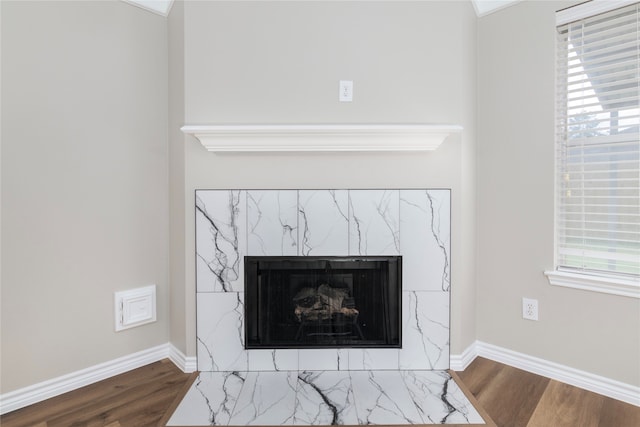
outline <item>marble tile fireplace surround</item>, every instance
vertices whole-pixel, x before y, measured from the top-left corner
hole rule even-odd
[[[449,368],[450,255],[450,189],[372,189],[306,190],[196,190],[197,346],[198,371],[205,372],[305,371],[406,370],[445,370]],[[244,256],[329,256],[402,256],[401,348],[245,349],[244,293]]]
[[[198,376],[167,424],[171,426],[240,425],[360,425],[447,424],[486,425],[483,419],[449,373],[450,238],[450,189],[306,190],[196,190],[197,335]],[[287,311],[297,307],[299,290],[316,288],[315,301],[322,301],[324,306],[333,306],[319,297],[321,287],[328,282],[336,286],[322,294],[331,298],[336,289],[349,289],[351,302],[363,312],[379,309],[375,303],[365,302],[374,294],[378,279],[370,280],[370,265],[356,265],[363,260],[379,264],[390,259],[402,284],[382,297],[395,300],[396,307],[400,306],[393,322],[396,338],[400,335],[400,344],[379,348],[377,343],[358,346],[358,340],[374,329],[358,316],[362,331],[346,340],[351,344],[343,347],[344,338],[334,338],[336,329],[329,328],[332,343],[318,348],[257,348],[244,344],[249,328],[245,329],[245,302],[256,298],[256,292],[244,286],[245,270],[254,275],[256,258],[258,263],[277,278],[276,287],[289,287],[277,306]],[[286,272],[270,272],[271,261],[294,256],[295,261],[287,260]],[[259,284],[260,292],[270,293],[273,278],[247,281]],[[297,267],[313,273],[300,279]],[[325,273],[317,263],[328,263]],[[350,310],[354,305],[341,305]]]

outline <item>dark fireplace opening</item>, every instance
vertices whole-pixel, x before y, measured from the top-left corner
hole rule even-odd
[[[264,257],[246,256],[245,261],[245,345],[247,349],[300,348],[401,348],[401,256],[323,257],[302,256],[296,257]]]

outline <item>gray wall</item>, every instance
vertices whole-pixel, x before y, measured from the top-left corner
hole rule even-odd
[[[2,2],[2,213],[1,386],[4,393],[168,342],[168,295],[167,272],[168,250],[167,95],[167,28],[165,19],[121,2]],[[154,283],[158,286],[158,322],[115,334],[113,292]]]
[[[452,188],[452,352],[459,353],[475,340],[475,80],[476,18],[470,2],[188,2],[184,4],[185,124],[268,123],[449,123],[465,126],[464,133],[449,138],[436,152],[415,154],[358,153],[322,154],[216,154],[207,152],[194,138],[189,137],[185,146],[186,241],[184,245],[186,260],[184,295],[187,300],[185,334],[187,355],[195,355],[195,317],[192,302],[195,294],[194,259],[194,190],[198,188]],[[354,80],[354,102],[338,103],[338,82],[341,78]]]
[[[551,286],[543,275],[544,270],[553,269],[554,221],[554,123],[555,11],[568,6],[570,2],[538,2],[526,1],[480,19],[478,27],[478,201],[478,340],[631,384],[640,385],[640,300]],[[540,321],[534,322],[521,319],[521,297],[538,298]]]
[[[183,353],[187,353],[188,343],[186,330],[189,313],[193,313],[195,309],[195,295],[187,295],[185,291],[186,258],[185,235],[196,233],[194,229],[188,230],[186,226],[185,215],[185,206],[193,202],[192,193],[186,194],[185,181],[185,136],[180,129],[185,124],[184,73],[184,5],[182,1],[175,1],[168,18],[169,92],[169,111],[168,132],[169,154],[169,199],[170,237],[169,281],[170,285],[170,342]],[[189,268],[195,268],[195,264],[190,264]],[[196,355],[193,351],[190,355]]]
[[[169,341],[189,356],[195,356],[194,193],[195,188],[308,188],[443,187],[452,189],[452,354],[459,354],[476,339],[629,383],[640,384],[639,301],[550,286],[541,272],[553,266],[553,127],[554,11],[570,3],[527,1],[477,20],[469,2],[192,2],[175,4],[168,20],[120,2],[0,2],[2,57],[1,260],[2,394]],[[178,132],[182,124],[251,123],[352,123],[356,122],[451,123],[465,126],[464,133],[449,138],[437,152],[418,154],[316,154],[221,155],[206,152],[197,141]],[[150,283],[158,284],[159,322],[117,334],[113,332],[113,292]],[[540,299],[540,322],[522,321],[520,309],[522,296]],[[354,103],[337,103],[337,81],[354,79]]]

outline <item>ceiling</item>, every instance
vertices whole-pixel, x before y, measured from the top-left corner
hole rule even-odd
[[[142,8],[155,13],[166,17],[169,13],[173,2],[173,0],[121,0],[123,1]]]
[[[513,4],[522,0],[470,0],[472,3],[478,17],[486,15]],[[174,0],[122,0],[124,1],[152,12],[166,17],[170,11],[173,1]],[[431,0],[423,0],[427,2]],[[451,1],[458,1],[456,0],[448,0]]]
[[[501,9],[509,6],[522,0],[471,0],[477,15],[479,17],[486,15]]]

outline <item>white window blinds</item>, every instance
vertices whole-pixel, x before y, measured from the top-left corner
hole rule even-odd
[[[630,276],[640,276],[640,42],[639,3],[569,23],[558,27],[557,62],[556,137],[557,141],[556,164],[556,264],[558,270],[595,274]]]

